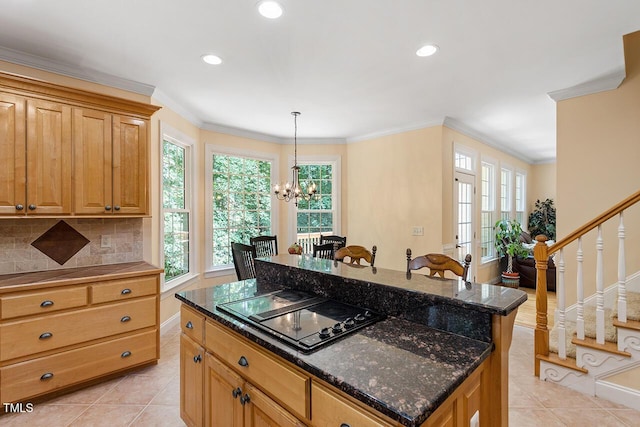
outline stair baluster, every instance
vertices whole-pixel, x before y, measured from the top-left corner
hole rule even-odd
[[[557,270],[558,273],[557,294],[558,332],[558,355],[561,360],[566,360],[566,354],[567,350],[566,347],[565,302],[565,287],[564,276],[565,270],[564,253],[564,249],[560,249],[558,257]]]
[[[578,238],[577,261],[577,311],[576,328],[577,338],[583,341],[585,337],[584,318],[584,287],[583,264],[583,260],[582,237]]]
[[[604,311],[604,264],[603,253],[604,247],[602,233],[602,225],[598,225],[596,244],[597,255],[596,268],[596,344],[604,345],[605,324]]]
[[[625,231],[623,217],[623,211],[620,214],[620,220],[618,230],[619,245],[618,258],[618,320],[621,322],[627,322],[627,312],[626,289],[626,272],[625,249],[624,241],[625,239]]]

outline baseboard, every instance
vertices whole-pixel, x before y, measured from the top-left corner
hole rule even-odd
[[[172,316],[161,324],[160,329],[160,334],[161,336],[173,327],[179,324],[180,318],[180,312],[177,312]]]
[[[596,381],[595,386],[595,392],[596,396],[625,406],[640,412],[640,391],[609,382],[605,381]]]

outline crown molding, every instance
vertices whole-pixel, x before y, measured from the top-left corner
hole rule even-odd
[[[443,125],[443,120],[438,120],[434,121],[427,121],[417,122],[400,127],[394,128],[357,136],[350,137],[346,138],[346,143],[350,143],[373,139],[391,135],[405,132],[437,126]]]
[[[197,116],[177,102],[160,89],[156,88],[153,93],[152,98],[153,99],[175,112],[193,125],[201,129],[205,126],[205,123]]]
[[[626,73],[624,68],[621,68],[610,73],[580,84],[571,87],[550,92],[547,95],[556,102],[577,97],[615,89],[619,87],[626,77]]]
[[[41,70],[74,78],[104,85],[148,96],[154,92],[154,86],[119,77],[91,69],[84,69],[61,62],[22,52],[0,46],[0,60]]]
[[[202,130],[211,131],[224,134],[268,142],[282,144],[284,143],[284,139],[274,136],[262,133],[239,128],[228,126],[207,122],[204,122],[201,128]]]
[[[443,125],[451,129],[461,133],[480,142],[490,146],[504,153],[508,154],[525,162],[531,164],[535,163],[534,159],[515,151],[509,147],[493,139],[486,135],[471,128],[465,124],[457,120],[447,116],[444,120]]]

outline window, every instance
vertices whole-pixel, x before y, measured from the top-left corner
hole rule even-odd
[[[511,193],[512,184],[511,183],[512,175],[512,171],[503,167],[501,170],[500,196],[501,200],[501,219],[511,220],[511,209],[512,211],[511,200],[512,200]]]
[[[317,185],[317,194],[308,201],[303,200],[299,201],[296,213],[296,240],[303,248],[304,252],[311,252],[313,244],[319,243],[320,234],[339,234],[339,220],[338,209],[339,199],[338,195],[339,183],[339,158],[331,158],[333,159],[309,161],[299,163],[300,169],[299,178],[301,185],[312,182]]]
[[[467,171],[474,171],[473,164],[473,158],[470,154],[464,153],[456,149],[455,154],[455,168]]]
[[[520,172],[516,172],[515,177],[515,219],[521,224],[524,229],[527,225],[525,222],[525,212],[526,190],[526,175]]]
[[[482,161],[481,205],[481,239],[480,243],[481,247],[481,256],[484,261],[495,257],[494,237],[494,233],[493,229],[494,225],[495,197],[495,168],[493,164],[488,162]]]
[[[181,284],[192,271],[193,259],[192,252],[192,220],[191,151],[193,143],[189,138],[182,136],[172,137],[178,133],[163,125],[162,140],[162,181],[161,186],[163,219],[162,230],[164,277],[163,291]]]
[[[209,268],[214,269],[226,268],[232,265],[231,243],[236,242],[248,244],[250,237],[261,235],[272,235],[272,227],[271,182],[274,159],[262,158],[258,153],[234,152],[225,152],[219,147],[207,146],[207,180],[209,184],[208,192],[211,196],[208,203],[207,216],[210,227],[207,253]]]

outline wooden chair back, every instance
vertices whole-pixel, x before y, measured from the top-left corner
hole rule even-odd
[[[407,263],[407,273],[413,270],[417,270],[423,268],[429,268],[430,272],[429,276],[433,276],[437,273],[440,277],[444,278],[445,271],[450,271],[454,274],[460,277],[466,282],[468,279],[468,272],[472,257],[468,253],[465,258],[464,264],[444,254],[430,254],[418,256],[412,260],[411,257],[412,253],[410,248],[406,249]]]
[[[257,277],[256,276],[254,262],[254,258],[256,258],[256,248],[252,245],[247,245],[240,243],[234,243],[231,244],[232,250],[232,256],[238,280],[243,280]]]
[[[328,235],[326,236],[320,235],[320,245],[328,243],[338,243],[338,245],[337,249],[341,248],[346,246],[346,236]]]
[[[335,260],[344,262],[345,257],[349,257],[349,264],[355,264],[360,265],[360,261],[363,259],[367,262],[373,267],[375,262],[375,258],[377,249],[377,245],[372,247],[372,252],[362,246],[354,245],[350,245],[339,249],[336,251],[334,256]]]
[[[333,260],[335,251],[338,249],[338,242],[329,242],[322,244],[316,245],[315,243],[313,246],[313,257],[316,257]]]
[[[250,244],[254,246],[256,250],[257,257],[268,257],[278,255],[277,235],[273,236],[259,236],[250,238]]]

